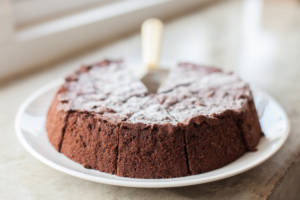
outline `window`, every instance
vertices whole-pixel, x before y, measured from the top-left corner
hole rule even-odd
[[[43,65],[57,59],[94,44],[115,38],[138,29],[142,21],[150,17],[158,17],[164,19],[173,16],[179,15],[212,0],[187,0],[183,1],[179,0],[75,0],[0,0],[0,79],[6,76],[28,68]]]
[[[16,26],[26,26],[27,24],[36,23],[43,21],[53,19],[62,16],[74,13],[97,6],[102,6],[109,3],[113,3],[121,0],[75,0],[77,1],[71,0],[31,0],[12,0],[14,19]]]

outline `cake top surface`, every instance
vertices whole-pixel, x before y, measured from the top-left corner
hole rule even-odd
[[[191,119],[200,115],[208,117],[213,117],[228,110],[238,111],[242,110],[247,101],[252,98],[251,92],[249,86],[237,76],[231,73],[224,73],[219,68],[201,66],[193,64],[185,63],[180,64],[171,70],[167,79],[161,86],[156,94],[149,94],[146,88],[139,79],[133,76],[123,62],[105,60],[90,66],[84,66],[66,78],[64,84],[59,92],[58,98],[61,103],[59,109],[64,109],[85,112],[92,112],[104,119],[116,122],[121,122],[152,124],[164,124],[166,123],[175,124],[179,122],[186,123]]]

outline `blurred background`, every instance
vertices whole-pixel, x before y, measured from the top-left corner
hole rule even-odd
[[[300,107],[300,1],[294,0],[124,0],[0,0],[0,153],[0,199],[41,199],[46,193],[49,197],[78,199],[84,193],[87,198],[101,196],[118,200],[117,193],[132,199],[141,199],[145,197],[164,197],[173,199],[181,197],[192,198],[212,195],[217,191],[231,191],[233,196],[239,199],[267,199],[295,199],[300,186],[300,139],[299,135]],[[105,58],[122,58],[130,63],[141,63],[140,25],[146,18],[159,17],[165,24],[161,60],[163,64],[171,67],[181,61],[190,61],[220,67],[226,70],[233,70],[250,83],[265,90],[277,99],[287,112],[292,124],[291,133],[286,145],[273,158],[254,170],[242,175],[214,184],[175,190],[150,190],[120,189],[82,181],[55,171],[37,161],[26,152],[17,141],[14,129],[15,116],[20,105],[32,93],[42,86],[52,81],[63,77],[83,64],[93,63]],[[68,185],[63,191],[58,188]]]
[[[153,0],[149,1],[133,0],[67,0],[63,1],[57,0],[0,0],[0,80],[21,72],[38,67],[53,67],[53,63],[57,63],[73,55],[77,57],[88,51],[95,52],[101,48],[100,58],[105,56],[118,58],[123,57],[127,60],[140,61],[140,46],[139,37],[133,34],[138,31],[142,21],[150,17],[158,17],[168,23],[164,36],[164,42],[162,54],[162,61],[174,62],[181,61],[192,61],[224,67],[234,67],[248,75],[257,70],[276,70],[276,65],[282,65],[289,60],[293,60],[299,55],[298,49],[300,24],[299,1],[287,0],[242,0],[238,1],[206,0]],[[126,37],[127,41],[110,51],[105,48],[109,44]],[[256,73],[253,77],[255,82],[266,81]]]

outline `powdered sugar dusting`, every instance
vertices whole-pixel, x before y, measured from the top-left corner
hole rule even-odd
[[[218,69],[186,64],[174,68],[167,80],[161,87],[157,95],[149,95],[145,86],[129,72],[128,68],[118,62],[113,62],[100,66],[95,66],[76,72],[66,79],[64,86],[65,90],[58,95],[61,102],[61,109],[67,109],[94,112],[106,119],[118,122],[123,121],[134,123],[159,124],[184,122],[195,116],[202,115],[210,117],[214,115],[219,114],[229,109],[238,111],[242,109],[252,96],[249,86],[236,75],[222,72]]]

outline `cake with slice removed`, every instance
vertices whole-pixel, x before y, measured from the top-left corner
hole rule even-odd
[[[65,78],[65,82],[58,90],[53,100],[47,115],[46,127],[49,140],[56,150],[85,167],[120,176],[136,178],[166,178],[179,177],[202,173],[219,168],[237,159],[248,151],[255,151],[262,134],[251,91],[248,84],[232,73],[226,73],[217,68],[187,63],[182,63],[172,69],[167,79],[161,86],[156,94],[150,94],[140,80],[133,76],[129,69],[122,61],[105,60],[89,66],[83,66],[77,71]]]

